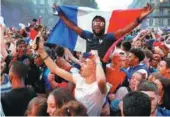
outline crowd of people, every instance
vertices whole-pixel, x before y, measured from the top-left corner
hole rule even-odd
[[[53,44],[46,43],[46,42],[51,31],[41,24],[38,24],[37,20],[33,19],[30,26],[19,29],[5,27],[1,25],[1,29],[0,34],[1,38],[0,69],[1,76],[0,77],[1,100],[0,111],[1,116],[170,116],[170,32],[164,30],[151,28],[145,29],[141,29],[137,27],[154,9],[148,4],[143,10],[140,17],[126,27],[113,33],[105,34],[105,19],[101,16],[96,16],[92,21],[92,28],[93,32],[86,31],[75,25],[65,16],[59,6],[54,6],[53,8],[58,11],[59,16],[67,26],[87,41],[87,52],[85,53],[78,52]],[[123,36],[123,39],[119,41],[111,54],[108,61],[103,61],[103,58],[110,46],[118,39]],[[37,34],[36,37],[32,38],[31,32],[34,30]]]

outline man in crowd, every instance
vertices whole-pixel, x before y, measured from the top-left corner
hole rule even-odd
[[[28,88],[26,88],[24,82],[24,78],[27,76],[28,70],[27,66],[22,63],[18,61],[15,61],[11,66],[9,72],[10,81],[12,85],[12,90],[4,95],[1,99],[2,106],[5,114],[7,116],[24,116],[25,112],[25,111],[30,100],[36,96],[36,94],[32,89]]]
[[[121,101],[119,105],[120,105],[121,113],[122,116],[150,116],[151,108],[151,102],[149,96],[145,94],[142,92],[138,92],[134,91],[136,92],[131,92],[126,95],[123,99],[123,101]]]
[[[123,69],[125,66],[126,59],[126,55],[124,51],[120,50],[115,50],[112,55],[111,62],[111,64],[108,64],[106,68],[106,78],[107,82],[109,82],[112,86],[111,91],[110,89],[110,93],[115,93],[116,90],[121,86],[128,86],[127,72],[125,69]]]
[[[143,51],[139,48],[132,48],[129,54],[129,59],[128,57],[129,66],[131,66],[127,69],[130,77],[128,78],[130,79],[133,73],[138,72],[139,72],[145,76],[146,79],[148,76],[148,69],[146,65],[142,63],[140,63],[144,60],[145,56]]]
[[[159,107],[158,104],[158,89],[156,85],[157,84],[152,83],[154,82],[144,81],[146,82],[141,83],[138,90],[141,91],[149,96],[151,101],[151,116],[170,116],[170,110],[168,110],[164,108]]]
[[[160,63],[158,65],[158,70],[162,76],[166,78],[170,78],[170,58],[165,58],[164,60],[160,61]]]
[[[55,64],[55,63],[48,55],[45,51],[44,48],[44,41],[41,35],[40,38],[40,42],[38,45],[39,46],[38,51],[42,59],[50,70],[53,73],[61,77],[70,82],[74,83],[76,86],[74,92],[75,90],[75,98],[82,103],[83,103],[88,110],[88,112],[87,112],[89,116],[95,116],[100,115],[100,112],[102,107],[104,103],[104,99],[106,95],[107,91],[106,84],[106,80],[105,75],[103,69],[101,65],[100,59],[96,52],[94,51],[92,51],[90,58],[86,58],[82,63],[81,66],[80,73],[78,73],[72,74],[63,69],[62,69]],[[35,44],[34,43],[34,48],[36,48],[38,46]]]
[[[142,12],[140,16],[134,22],[130,24],[126,27],[123,29],[118,30],[115,32],[107,34],[105,34],[105,27],[106,23],[104,18],[101,16],[95,16],[92,21],[92,31],[94,32],[91,32],[84,30],[77,26],[72,22],[68,19],[67,18],[64,14],[62,10],[59,6],[54,5],[54,10],[58,10],[57,11],[60,17],[63,21],[68,27],[69,28],[76,32],[76,33],[87,41],[87,52],[89,52],[91,50],[98,50],[99,55],[100,59],[102,59],[110,46],[114,43],[116,39],[118,39],[122,36],[129,32],[139,25],[139,23],[141,23],[143,19],[149,15],[153,10],[153,8],[149,4],[145,7],[144,7]]]

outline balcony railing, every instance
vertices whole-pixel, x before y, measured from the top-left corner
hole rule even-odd
[[[153,15],[155,16],[150,16],[147,18],[170,18],[170,15],[163,15],[161,16],[157,15]]]
[[[158,6],[161,8],[170,8],[170,3],[162,3]]]

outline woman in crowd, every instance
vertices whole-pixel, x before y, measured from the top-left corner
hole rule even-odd
[[[87,114],[87,110],[84,105],[77,101],[73,100],[69,101],[69,102],[64,104],[61,108],[62,109],[58,109],[55,114],[55,116],[89,116]]]
[[[54,116],[54,114],[56,111],[57,110],[63,106],[63,104],[64,104],[70,101],[71,100],[75,100],[73,96],[72,95],[72,94],[68,89],[64,88],[58,88],[54,90],[49,94],[49,95],[47,99],[47,112],[50,116]]]
[[[34,98],[29,102],[25,115],[30,116],[48,116],[47,109],[47,99],[42,97],[36,97]]]

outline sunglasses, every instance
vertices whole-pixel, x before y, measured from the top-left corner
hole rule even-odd
[[[97,25],[104,26],[104,24],[106,23],[102,22],[93,21],[93,25]]]

